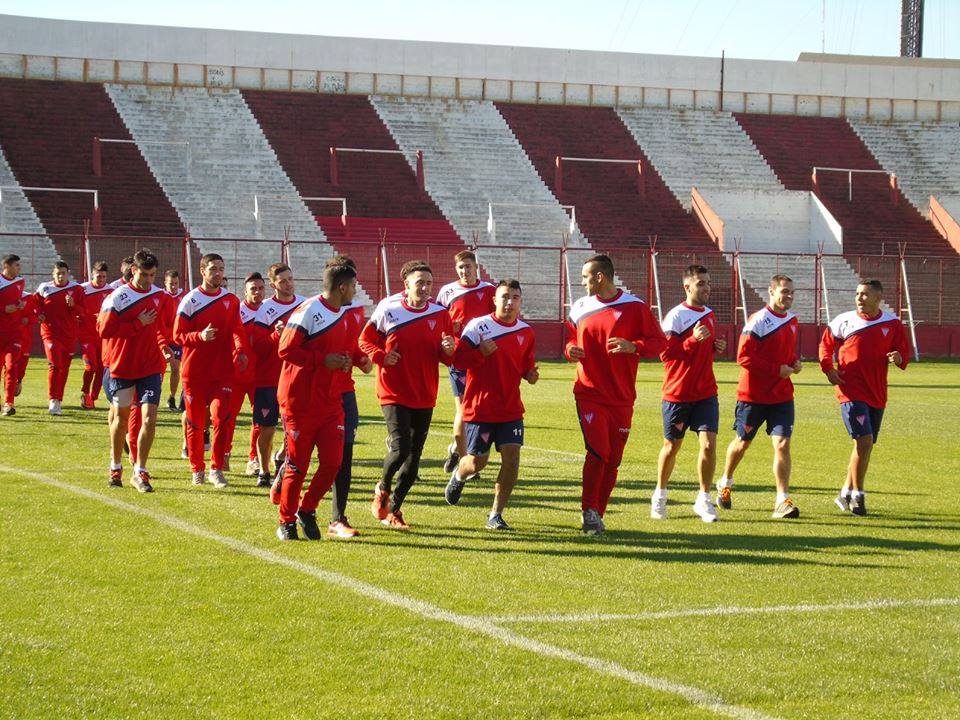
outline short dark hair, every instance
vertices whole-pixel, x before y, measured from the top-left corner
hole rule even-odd
[[[513,278],[505,278],[500,280],[497,284],[496,288],[505,287],[519,291],[522,295],[522,290],[521,285],[519,281]]]
[[[124,257],[121,261],[121,266],[126,265],[128,266],[133,265],[134,261],[134,257],[132,256],[126,256],[128,257]]]
[[[402,266],[400,271],[401,279],[405,281],[409,275],[415,272],[430,272],[432,275],[432,269],[424,260],[412,260],[407,262]]]
[[[109,269],[108,265],[105,261],[101,260],[95,262],[92,267],[92,270],[96,271],[100,271],[107,272]]]
[[[793,279],[784,274],[776,274],[771,277],[770,282],[769,289],[773,289],[786,282],[793,283]]]
[[[341,265],[345,265],[354,268],[356,271],[356,263],[350,256],[344,255],[335,255],[327,261],[325,267],[331,267]]]
[[[615,273],[614,266],[611,258],[605,254],[597,254],[586,260],[584,264],[589,264],[594,265],[594,273],[598,272],[603,273],[605,277],[612,281]]]
[[[158,263],[157,257],[148,249],[144,249],[136,252],[133,257],[133,266],[142,270],[149,270],[157,267]]]
[[[244,284],[254,281],[258,280],[263,281],[264,279],[261,273],[256,271],[250,274],[244,279]]]
[[[218,254],[214,253],[207,253],[201,257],[200,262],[200,267],[202,268],[214,261],[218,260],[222,262],[224,261],[222,256]]]
[[[883,287],[881,281],[872,277],[867,279],[861,279],[858,284],[862,286],[867,286],[880,293],[884,292],[883,291]]]
[[[69,270],[69,264],[62,260],[58,260],[53,263],[52,269],[62,269]]]
[[[21,260],[21,258],[17,255],[12,253],[5,255],[2,259],[2,265],[8,265]]]
[[[178,270],[172,269],[168,269],[165,273],[164,278],[179,278],[180,274]]]
[[[685,268],[683,275],[684,280],[695,277],[701,274],[709,274],[709,270],[705,266],[698,264],[691,264]]]
[[[323,283],[325,291],[332,291],[344,283],[356,278],[356,272],[354,268],[344,263],[327,265],[324,270]]]
[[[275,280],[279,274],[291,270],[288,264],[282,263],[273,263],[268,269],[268,276],[271,282]]]
[[[455,262],[459,263],[464,260],[470,260],[477,264],[477,259],[476,255],[473,251],[467,250],[457,252],[454,257]]]

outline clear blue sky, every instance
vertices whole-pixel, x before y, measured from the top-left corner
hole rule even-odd
[[[290,0],[166,0],[159,2],[48,0],[0,0],[1,13],[82,20],[311,34],[675,54],[718,56],[723,48],[730,57],[794,60],[801,51],[819,51],[824,40],[826,52],[877,55],[899,55],[900,0],[575,0],[316,0],[309,2]],[[924,45],[924,56],[960,58],[960,2],[956,0],[927,0]]]

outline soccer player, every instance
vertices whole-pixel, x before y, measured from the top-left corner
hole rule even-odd
[[[110,419],[111,455],[109,486],[121,487],[123,440],[127,432],[131,406],[136,402],[140,405],[141,425],[136,444],[136,456],[132,484],[140,493],[154,492],[147,465],[155,433],[157,410],[162,392],[162,375],[169,352],[169,330],[162,321],[162,289],[153,285],[158,263],[156,256],[146,250],[139,250],[133,257],[132,281],[114,290],[105,300],[98,321],[98,332],[108,345],[106,356],[110,369],[109,391],[115,410]]]
[[[248,397],[252,408],[254,401],[256,357],[252,350],[255,331],[255,319],[264,299],[265,287],[263,276],[257,271],[247,276],[244,282],[244,298],[239,307],[241,324],[246,335],[247,345],[251,350],[245,371],[235,371],[232,395],[233,402],[227,427],[227,451],[225,455],[224,471],[229,471],[231,453],[237,418],[242,408],[244,399]],[[247,468],[247,475],[256,474],[248,472],[252,463],[256,462],[256,445],[259,427],[256,423],[251,423]]]
[[[616,480],[632,421],[636,376],[640,357],[657,357],[667,344],[662,332],[645,302],[615,286],[613,261],[606,255],[595,255],[582,265],[581,282],[588,294],[573,304],[567,324],[568,341],[565,347],[565,358],[578,364],[574,392],[580,424],[586,448],[586,455],[582,473],[582,532],[592,535],[606,532],[603,517]]]
[[[694,512],[706,523],[718,520],[716,508],[710,496],[716,465],[716,439],[719,423],[719,406],[713,364],[715,352],[725,352],[727,340],[716,337],[716,320],[712,309],[706,306],[711,290],[709,270],[701,265],[689,265],[683,273],[683,284],[686,300],[669,311],[660,324],[666,338],[666,347],[660,356],[665,365],[661,409],[663,421],[664,442],[658,457],[658,481],[651,500],[651,518],[664,520],[667,516],[667,486],[687,429],[698,433],[700,448],[697,467],[700,488],[693,507]]]
[[[766,425],[766,433],[771,436],[774,452],[773,471],[778,491],[773,516],[776,520],[799,517],[799,509],[789,497],[789,483],[791,468],[790,444],[794,423],[794,392],[791,376],[799,373],[803,367],[798,355],[798,322],[796,316],[789,311],[794,299],[793,281],[785,275],[777,274],[771,278],[768,292],[769,302],[764,308],[750,316],[741,334],[738,347],[737,360],[740,367],[734,428],[736,435],[727,448],[724,473],[719,483],[717,503],[723,509],[731,509],[734,473],[761,426]]]
[[[256,355],[256,369],[254,381],[253,422],[258,429],[257,444],[257,487],[267,487],[271,485],[270,463],[273,453],[273,443],[280,414],[280,409],[277,395],[282,363],[278,353],[280,340],[285,324],[292,314],[307,299],[295,293],[295,282],[291,268],[283,263],[274,263],[268,270],[268,279],[274,295],[264,301],[257,312],[254,329],[254,351]]]
[[[200,261],[201,284],[186,294],[178,307],[174,328],[174,341],[183,347],[181,374],[184,390],[188,453],[194,486],[204,484],[205,463],[203,434],[209,418],[212,423],[211,458],[209,480],[217,489],[228,485],[223,472],[228,437],[226,431],[232,408],[232,382],[235,369],[242,372],[247,367],[249,351],[240,318],[239,299],[222,287],[224,272],[224,261],[220,255],[211,253],[203,256]]]
[[[182,409],[181,404],[177,399],[180,377],[180,362],[182,355],[182,348],[174,343],[171,347],[172,356],[169,362],[170,375],[169,380],[169,395],[167,401],[167,409],[174,413]],[[173,269],[168,269],[164,276],[164,290],[173,301],[166,306],[173,309],[168,318],[168,326],[172,328],[175,321],[177,308],[185,293],[185,289],[180,286],[180,275],[178,271]]]
[[[102,342],[97,330],[97,321],[103,302],[113,290],[106,281],[108,269],[107,262],[98,261],[93,264],[91,278],[88,282],[81,284],[83,295],[79,333],[80,346],[84,369],[81,393],[81,409],[94,409],[96,400],[101,390],[104,368],[102,353]]]
[[[19,256],[12,254],[3,256],[0,277],[0,362],[0,368],[3,372],[5,381],[2,416],[11,416],[15,414],[15,403],[16,389],[19,382],[18,368],[21,352],[29,353],[29,348],[24,349],[22,327],[25,321],[22,314],[26,306],[23,296],[25,281],[20,275],[21,262]]]
[[[341,402],[342,374],[349,373],[354,362],[360,359],[355,332],[348,326],[346,309],[351,303],[356,290],[356,272],[347,264],[336,264],[325,267],[322,294],[301,304],[290,316],[283,329],[278,350],[282,365],[278,389],[278,396],[285,429],[287,453],[280,490],[278,538],[282,540],[298,540],[297,525],[309,540],[319,540],[322,536],[316,520],[316,510],[320,501],[333,484],[342,460],[344,427],[344,416]],[[317,455],[317,468],[305,493],[301,493],[314,451]]]
[[[353,449],[359,422],[359,414],[352,371],[342,375],[341,401],[344,413],[344,443],[341,463],[334,482],[331,500],[332,512],[331,521],[328,526],[327,535],[334,538],[351,539],[359,534],[358,530],[351,526],[346,515],[346,507],[352,482],[352,471]],[[345,322],[352,337],[357,340],[365,324],[364,306],[354,301],[343,308],[346,314]],[[369,357],[361,353],[355,364],[363,373],[368,373],[372,370],[373,364]],[[356,270],[356,266],[353,260],[346,256],[337,256],[328,261],[327,266],[344,264]]]
[[[134,260],[133,256],[127,256],[121,260],[119,269],[120,273],[119,277],[110,283],[111,289],[117,289],[130,281]]]
[[[531,327],[519,319],[523,290],[516,279],[502,279],[495,288],[494,312],[468,321],[461,334],[454,357],[454,363],[466,370],[462,407],[467,443],[466,454],[460,458],[445,489],[445,499],[451,506],[458,502],[466,482],[477,478],[489,460],[491,445],[495,445],[501,456],[501,465],[495,487],[493,505],[486,524],[487,529],[502,531],[511,529],[501,515],[517,481],[524,430],[520,383],[522,378],[534,385],[540,377],[535,360],[535,337]]]
[[[453,325],[454,336],[459,337],[468,322],[474,318],[486,315],[493,311],[495,287],[490,283],[479,279],[479,268],[475,253],[466,250],[457,253],[454,257],[457,280],[443,286],[437,295],[437,303],[448,309]],[[461,403],[465,380],[465,371],[452,364],[449,368],[449,374],[456,411],[453,426],[453,441],[448,447],[448,456],[443,466],[445,472],[449,473],[456,469],[459,460],[466,452],[466,437],[464,432]]]
[[[892,364],[904,370],[909,362],[910,344],[901,321],[896,315],[881,309],[883,289],[879,280],[867,279],[859,282],[855,297],[856,310],[840,314],[824,329],[819,348],[820,367],[832,385],[836,386],[836,395],[840,402],[841,416],[853,443],[846,479],[835,502],[840,509],[860,516],[867,515],[864,484],[873,447],[877,441],[887,399],[887,367]],[[833,365],[836,356],[838,366]]]
[[[375,518],[395,530],[409,530],[401,510],[404,499],[417,478],[420,459],[436,402],[438,383],[438,362],[450,365],[455,349],[452,322],[445,308],[430,300],[433,281],[431,267],[422,261],[414,260],[404,264],[400,272],[405,286],[403,295],[388,297],[379,303],[361,334],[359,342],[361,350],[377,365],[377,394],[386,423],[389,439],[389,450],[384,459],[382,477],[375,490],[371,511]]]
[[[71,279],[68,264],[62,260],[55,262],[52,271],[52,281],[41,283],[36,292],[38,316],[40,320],[40,331],[48,363],[49,415],[62,416],[62,400],[72,358],[77,345],[83,295],[80,285]]]

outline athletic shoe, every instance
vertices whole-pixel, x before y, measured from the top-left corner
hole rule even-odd
[[[133,474],[131,481],[132,486],[141,493],[152,493],[154,490],[150,482],[150,478],[149,473],[145,470],[139,470]]]
[[[275,505],[279,505],[281,501],[282,479],[282,475],[278,475],[272,482],[269,493],[270,501]]]
[[[204,450],[208,452],[211,448],[210,434],[209,430],[204,430]]]
[[[258,473],[257,478],[256,487],[262,488],[266,488],[271,487],[272,483],[272,479],[269,473]]]
[[[582,511],[582,533],[589,535],[598,535],[606,531],[598,512],[592,509]]]
[[[320,540],[322,537],[321,532],[316,520],[316,513],[302,510],[298,510],[296,514],[297,520],[297,524],[301,528],[306,539],[311,540]]]
[[[230,454],[226,453],[224,456],[224,462],[222,468],[223,472],[231,472],[230,461]]]
[[[851,496],[849,508],[852,514],[859,516],[863,516],[867,515],[867,511],[865,503],[865,495],[859,495]]]
[[[387,518],[389,513],[389,494],[378,486],[376,486],[371,506],[371,512],[372,516],[383,523]]]
[[[799,508],[795,506],[790,498],[788,498],[778,505],[777,505],[772,515],[773,519],[793,519],[799,517],[800,513]]]
[[[300,540],[297,531],[297,522],[291,522],[289,523],[280,523],[276,530],[276,534],[279,540],[283,541],[294,540]]]
[[[198,486],[205,484],[205,480],[204,471],[198,471],[192,472],[192,484]]]
[[[359,535],[359,531],[352,527],[349,523],[347,518],[343,517],[340,521],[331,522],[328,527],[327,536],[343,539],[350,539]]]
[[[189,457],[188,450],[186,446],[183,446],[181,450],[181,459],[189,459]]]
[[[178,408],[177,402],[173,395],[170,395],[167,400],[167,409],[172,412],[177,412]]]
[[[719,519],[716,507],[711,499],[708,497],[698,499],[693,506],[694,512],[706,523],[715,522]]]
[[[16,411],[15,407],[11,404],[5,403],[0,413],[3,416],[10,416],[15,415]]]
[[[90,410],[95,408],[95,404],[92,396],[86,393],[80,392],[80,405],[81,409],[86,410]]]
[[[215,469],[211,468],[209,471],[208,476],[209,481],[213,484],[215,488],[224,488],[228,486],[228,483],[221,469]]]
[[[732,489],[729,487],[718,488],[716,503],[719,507],[725,510],[730,510],[732,507]]]
[[[847,512],[851,511],[851,497],[848,495],[841,494],[834,498],[834,502],[841,511]]]
[[[393,529],[404,531],[410,530],[410,526],[405,522],[401,511],[397,511],[395,512],[390,512],[381,523]]]
[[[49,414],[53,416],[60,416],[64,413],[62,413],[61,401],[53,399],[49,400],[48,410]]]
[[[490,530],[501,531],[508,531],[513,529],[505,521],[499,512],[488,517],[485,527]]]
[[[456,505],[461,497],[466,480],[458,478],[456,470],[454,470],[445,488],[444,493],[446,502],[450,505]]]
[[[109,475],[108,487],[122,487],[122,469],[111,469]]]
[[[667,500],[666,496],[651,496],[651,506],[650,515],[652,519],[661,520],[666,519],[668,515],[667,504]]]
[[[448,456],[443,466],[444,473],[452,473],[457,468],[460,457],[457,451],[457,447],[455,443],[451,443],[448,447]]]
[[[259,461],[255,459],[250,459],[246,466],[245,475],[249,477],[257,476],[259,473]]]

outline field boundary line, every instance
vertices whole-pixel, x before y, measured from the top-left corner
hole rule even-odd
[[[491,638],[504,645],[545,657],[580,665],[602,675],[626,681],[634,685],[680,697],[691,704],[722,716],[744,720],[779,720],[748,707],[726,703],[720,696],[699,688],[631,670],[618,663],[582,654],[528,637],[483,618],[457,613],[426,602],[394,592],[338,572],[323,569],[256,546],[238,539],[222,535],[168,513],[124,501],[115,497],[22,468],[0,465],[0,471],[30,478],[43,484],[153,521],[192,536],[211,541],[248,556],[313,577],[323,582],[349,591],[366,599],[403,610],[426,619],[442,622]]]
[[[960,607],[960,598],[903,599],[878,599],[859,602],[841,603],[782,605],[766,606],[720,606],[708,608],[695,608],[634,613],[528,614],[493,616],[483,616],[486,620],[498,624],[530,623],[535,624],[611,622],[674,619],[693,617],[792,613],[810,613],[892,609],[918,607]]]

